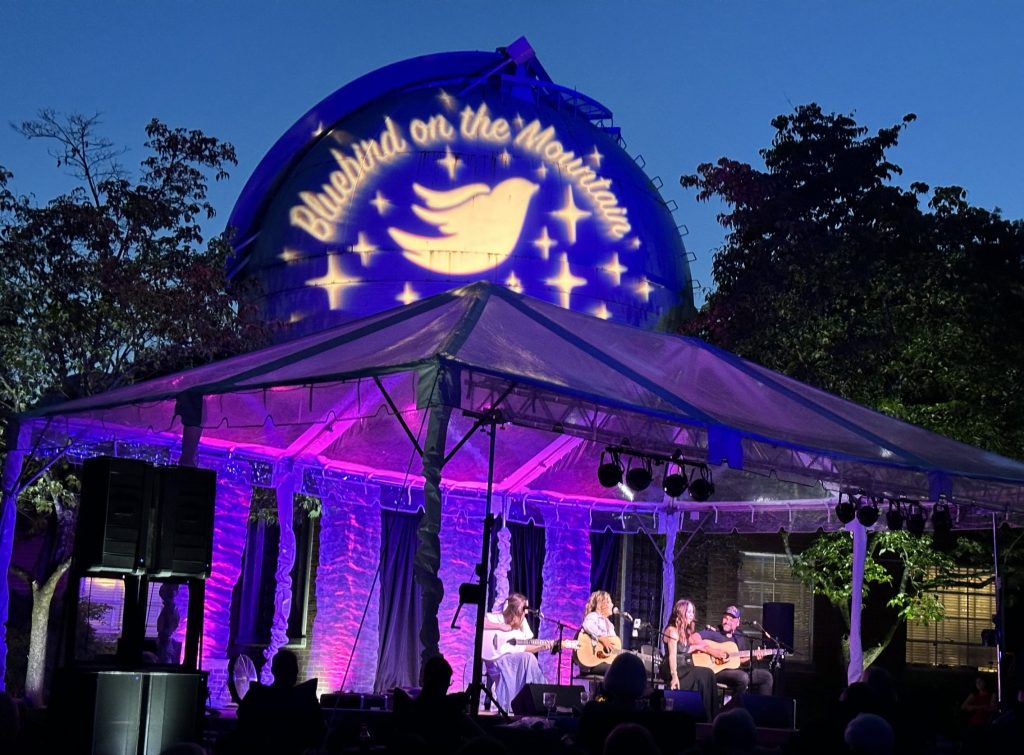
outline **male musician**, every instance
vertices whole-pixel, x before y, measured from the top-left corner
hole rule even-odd
[[[771,694],[773,683],[773,677],[767,669],[754,668],[751,660],[764,658],[762,649],[753,650],[750,640],[743,634],[736,631],[740,625],[741,612],[736,606],[730,605],[724,609],[719,627],[702,629],[699,633],[703,639],[715,642],[734,642],[741,653],[745,651],[743,663],[749,670],[739,669],[727,669],[719,671],[715,677],[716,682],[728,685],[731,696],[736,697],[749,691],[755,694]]]
[[[546,679],[539,665],[536,655],[542,646],[531,646],[527,644],[511,644],[509,640],[520,641],[534,639],[533,631],[525,619],[528,606],[528,599],[520,593],[511,593],[501,612],[485,613],[484,628],[493,636],[496,632],[497,640],[491,640],[499,650],[498,656],[491,659],[484,658],[487,675],[494,681],[494,695],[501,707],[508,712],[512,701],[526,683],[544,683]]]
[[[592,674],[603,674],[607,671],[614,656],[621,648],[621,642],[616,633],[614,625],[610,618],[613,612],[614,604],[610,595],[607,591],[600,590],[592,592],[587,602],[585,610],[585,616],[582,626],[581,641],[586,635],[590,640],[597,656],[608,659],[586,668],[586,672]]]

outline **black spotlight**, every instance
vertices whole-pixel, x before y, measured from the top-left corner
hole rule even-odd
[[[608,489],[617,486],[623,480],[623,471],[617,454],[612,454],[612,462],[605,462],[605,453],[602,452],[601,464],[598,470],[598,476],[600,484]]]
[[[635,492],[641,492],[649,486],[652,480],[652,472],[650,460],[646,459],[642,459],[638,466],[630,468],[627,472],[625,477],[627,486]]]
[[[852,521],[856,515],[856,508],[849,493],[844,500],[843,493],[840,491],[838,501],[835,507],[835,513],[840,522],[846,524]]]
[[[907,511],[906,528],[909,533],[916,536],[920,536],[923,534],[928,515],[919,503],[915,501],[910,503]]]
[[[869,527],[875,524],[879,516],[878,502],[874,499],[869,499],[865,497],[861,499],[861,503],[857,510],[856,515],[857,520],[865,527]]]
[[[672,474],[666,474],[663,480],[663,491],[670,497],[677,498],[683,494],[687,488],[688,483],[686,477],[680,471]]]
[[[691,500],[698,502],[705,502],[714,494],[715,488],[710,471],[705,467],[700,467],[700,477],[693,479],[695,473],[691,473],[691,478],[689,484],[689,491]]]
[[[899,531],[903,528],[904,516],[901,504],[898,500],[890,500],[888,512],[886,514],[886,520],[889,531]]]

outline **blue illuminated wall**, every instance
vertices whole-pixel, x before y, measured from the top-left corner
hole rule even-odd
[[[689,270],[674,219],[645,173],[623,149],[609,112],[596,102],[551,83],[522,39],[515,59],[507,52],[439,55],[398,64],[357,81],[321,103],[285,135],[253,176],[231,218],[237,232],[233,274],[260,282],[266,317],[294,324],[288,335],[297,335],[430,296],[476,280],[487,280],[573,310],[649,328],[670,313],[693,311]]]

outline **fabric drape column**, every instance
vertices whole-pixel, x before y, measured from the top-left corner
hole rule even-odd
[[[848,685],[858,681],[863,673],[863,654],[861,632],[861,619],[863,595],[864,572],[867,548],[867,533],[865,528],[859,521],[855,520],[845,526],[853,534],[852,585],[850,608],[849,665],[847,675]]]
[[[275,573],[275,593],[270,642],[264,653],[266,661],[261,674],[266,685],[273,681],[270,669],[272,659],[279,649],[288,643],[287,629],[292,600],[293,599],[291,573],[295,560],[296,543],[294,529],[294,496],[298,481],[293,471],[282,475],[276,486],[277,508],[279,523],[279,540],[277,565]]]
[[[679,512],[672,512],[664,515],[664,527],[666,539],[664,552],[662,558],[663,564],[662,587],[662,613],[659,631],[663,630],[667,623],[675,602],[675,588],[676,574],[674,560],[676,543],[680,521]]]
[[[422,602],[422,621],[419,635],[421,644],[421,660],[425,661],[439,654],[440,634],[437,613],[444,595],[444,586],[438,575],[440,566],[441,486],[441,467],[444,457],[447,432],[451,411],[450,407],[432,402],[429,412],[428,428],[423,448],[424,512],[417,533],[419,542],[414,563],[415,582],[419,586]]]

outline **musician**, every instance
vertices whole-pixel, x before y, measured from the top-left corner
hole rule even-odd
[[[734,698],[749,691],[754,694],[772,694],[773,676],[767,669],[753,668],[752,660],[761,660],[764,656],[764,652],[761,648],[753,649],[749,638],[737,631],[740,624],[741,612],[736,606],[730,605],[724,609],[719,627],[706,629],[700,633],[704,639],[720,643],[730,642],[735,644],[741,653],[741,664],[747,668],[723,669],[716,674],[716,681],[725,684]]]
[[[545,683],[546,679],[539,665],[536,655],[542,646],[514,645],[493,660],[485,660],[488,676],[495,681],[494,694],[500,706],[506,711],[510,710],[510,703],[527,683]],[[529,605],[526,597],[518,593],[511,593],[501,612],[485,613],[484,629],[500,631],[504,640],[529,640],[534,638],[533,631],[525,619]]]
[[[707,722],[712,721],[718,709],[718,698],[714,673],[710,668],[693,665],[692,654],[702,652],[720,660],[726,660],[727,654],[723,651],[707,644],[700,633],[696,632],[695,608],[693,602],[687,599],[676,600],[663,636],[667,650],[665,660],[671,690],[696,690],[702,697]]]
[[[621,641],[617,636],[614,624],[610,618],[613,614],[614,604],[609,593],[602,590],[591,592],[586,604],[584,620],[582,626],[583,634],[589,636],[596,654],[608,659],[586,669],[588,673],[599,674],[603,675],[610,667],[612,658],[621,648]]]

